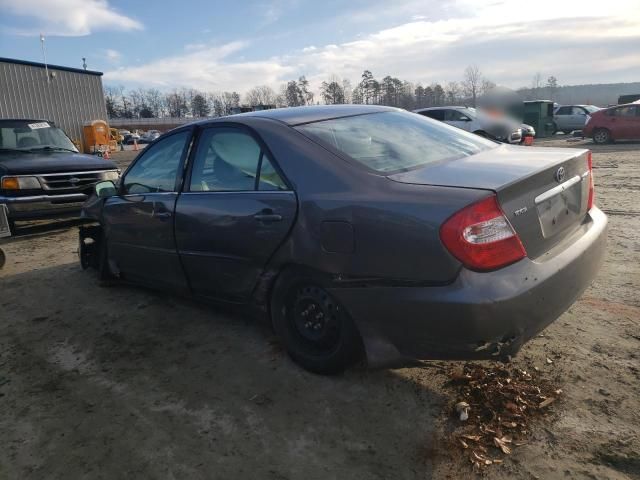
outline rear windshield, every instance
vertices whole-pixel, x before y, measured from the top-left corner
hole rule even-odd
[[[435,162],[469,156],[488,149],[494,148],[498,145],[493,142],[417,114],[399,112],[385,112],[328,120],[297,126],[298,130],[316,141],[340,152],[368,168],[378,172],[387,174],[408,170]]]

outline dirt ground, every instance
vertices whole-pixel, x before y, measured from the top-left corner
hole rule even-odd
[[[301,370],[288,359],[264,324],[243,314],[129,286],[100,288],[94,273],[81,271],[76,255],[76,229],[73,222],[29,225],[3,246],[9,257],[0,277],[0,478],[71,479],[123,478],[382,479],[468,478],[473,473],[466,457],[449,447],[448,436],[453,420],[447,407],[455,400],[444,387],[450,362],[431,362],[417,368],[375,371],[355,369],[335,378],[318,377]],[[611,215],[607,260],[590,290],[565,314],[525,347],[512,363],[527,371],[536,368],[563,390],[562,399],[550,408],[552,414],[535,425],[528,444],[515,449],[502,465],[489,467],[483,475],[498,479],[640,479],[640,142],[599,147],[580,141],[572,144],[560,137],[537,145],[593,147],[597,204]],[[128,151],[115,157],[124,166],[132,156]]]

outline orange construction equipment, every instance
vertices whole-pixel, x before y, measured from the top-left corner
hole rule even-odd
[[[83,128],[84,136],[84,153],[95,153],[109,149],[110,139],[110,131],[107,122],[103,120],[95,120],[85,123]]]

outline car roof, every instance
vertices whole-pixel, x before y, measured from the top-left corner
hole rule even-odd
[[[393,111],[401,111],[400,109],[392,107],[369,105],[344,105],[323,105],[282,108],[243,113],[239,114],[196,122],[197,125],[229,121],[241,121],[247,118],[252,117],[268,118],[279,121],[291,126],[332,119],[373,113]]]
[[[413,112],[418,112],[435,110],[446,109],[454,109],[461,110],[468,109],[471,107],[465,106],[440,106],[436,107],[429,107],[413,110]]]

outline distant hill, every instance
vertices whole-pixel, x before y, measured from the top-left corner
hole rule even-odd
[[[620,95],[636,94],[640,94],[640,82],[634,82],[630,83],[593,84],[577,85],[569,85],[557,87],[554,92],[545,87],[537,89],[524,88],[517,91],[525,100],[545,99],[549,99],[561,104],[593,104],[599,106],[606,106],[612,104],[616,104]]]

